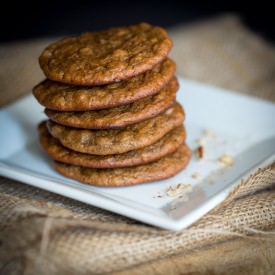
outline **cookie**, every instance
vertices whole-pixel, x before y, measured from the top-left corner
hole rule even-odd
[[[109,169],[97,169],[84,167],[61,163],[62,162],[55,162],[55,169],[60,173],[67,177],[74,179],[83,183],[102,187],[121,186],[127,186],[166,179],[175,175],[185,168],[189,162],[192,154],[190,149],[185,144],[173,153],[162,158],[157,161],[142,165],[132,167],[128,167]]]
[[[183,125],[176,128],[168,133],[157,142],[149,146],[135,150],[120,154],[101,156],[81,153],[65,148],[57,139],[52,137],[47,130],[46,121],[42,121],[38,127],[40,144],[46,153],[54,159],[64,163],[65,163],[93,168],[112,168],[132,166],[148,163],[159,159],[175,151],[185,141],[186,135]]]
[[[101,109],[110,108],[130,103],[145,97],[147,97],[157,93],[169,83],[173,77],[176,67],[174,61],[168,58],[156,66],[151,70],[127,80],[121,82],[100,86],[77,86],[59,83],[47,79],[36,85],[33,89],[33,94],[39,103],[43,106],[52,109],[62,111],[80,111]]]
[[[156,142],[171,130],[180,125],[181,125],[185,117],[182,106],[177,102],[175,105],[157,116],[139,123],[133,124],[120,129],[96,130],[79,129],[65,126],[56,123],[50,120],[47,121],[47,126],[52,136],[56,138],[66,147],[79,152],[100,155],[125,153],[125,152],[138,149],[152,144]]]
[[[175,103],[176,96],[176,92],[178,88],[178,81],[174,78],[168,85],[158,93],[154,95],[134,102],[129,104],[107,109],[100,110],[73,112],[57,111],[46,108],[44,113],[52,120],[63,125],[72,127],[92,129],[98,129],[117,128],[140,122],[155,116],[166,110]]]
[[[110,28],[105,30],[94,32],[87,32],[75,37],[65,38],[52,44],[45,48],[39,58],[39,64],[46,77],[52,80],[64,83],[79,85],[103,85],[127,79],[151,69],[165,58],[171,49],[173,44],[168,34],[163,28],[145,23],[123,27]]]

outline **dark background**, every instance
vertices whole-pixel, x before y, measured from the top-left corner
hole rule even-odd
[[[78,34],[85,31],[91,31],[116,26],[134,24],[144,21],[167,28],[180,23],[187,23],[226,13],[233,13],[239,15],[245,25],[266,39],[275,42],[275,36],[274,28],[275,24],[275,14],[269,3],[261,0],[254,3],[251,1],[187,1],[177,1],[173,0],[157,1],[102,1],[76,1],[38,1],[31,3],[25,1],[21,1],[17,3],[12,1],[6,3],[4,9],[2,5],[0,42],[13,41],[21,39],[38,38],[49,36],[61,36]]]

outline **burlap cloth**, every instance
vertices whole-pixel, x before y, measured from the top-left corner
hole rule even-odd
[[[103,210],[5,178],[1,177],[1,214],[0,245],[1,253],[0,274],[191,274],[275,274],[275,165],[273,164],[242,180],[226,200],[188,228],[176,233],[149,226]],[[275,47],[245,27],[238,17],[231,15],[222,15],[219,17],[173,28],[168,30],[174,41],[174,47],[170,55],[178,64],[178,74],[193,79],[273,101],[275,101]],[[1,89],[0,105],[5,105],[30,92],[31,88],[43,78],[37,59],[43,48],[56,38],[50,38],[31,41],[22,41],[0,45],[1,65],[0,83]]]

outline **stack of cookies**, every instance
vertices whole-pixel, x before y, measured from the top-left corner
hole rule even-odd
[[[39,103],[45,107],[45,113],[48,119],[40,123],[38,127],[41,146],[54,161],[55,169],[61,174],[87,184],[102,186],[126,186],[165,179],[173,176],[185,168],[191,158],[191,152],[185,143],[186,134],[183,124],[185,116],[183,108],[176,100],[176,95],[179,85],[177,79],[174,75],[176,67],[175,62],[167,56],[172,47],[172,41],[164,29],[145,23],[131,26],[111,28],[103,31],[84,33],[79,36],[66,38],[50,45],[44,50],[39,58],[39,65],[47,78],[33,88],[33,94]]]

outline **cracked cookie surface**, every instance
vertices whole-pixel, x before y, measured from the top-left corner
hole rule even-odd
[[[184,143],[186,136],[185,128],[182,125],[172,130],[157,142],[151,145],[135,150],[120,154],[108,155],[94,155],[77,152],[64,147],[57,139],[52,137],[47,130],[46,121],[42,121],[38,127],[40,144],[46,153],[54,159],[61,162],[76,165],[93,168],[112,168],[133,166],[147,163],[158,160],[162,157],[175,151],[180,145]]]
[[[171,39],[168,34],[163,28],[145,23],[123,27],[118,27],[92,32],[87,32],[75,37],[65,38],[52,44],[45,48],[39,58],[39,64],[46,77],[52,80],[64,83],[79,85],[101,85],[116,82],[127,79],[151,69],[165,58],[171,49],[173,44]]]
[[[114,107],[130,103],[140,99],[157,93],[169,83],[173,77],[176,67],[175,63],[172,59],[167,58],[151,70],[139,75],[120,82],[107,85],[97,86],[80,86],[70,85],[52,81],[48,79],[45,80],[35,86],[32,91],[34,96],[41,105],[48,108],[61,111],[80,111],[102,109]]]
[[[132,167],[128,167],[109,169],[97,169],[67,164],[55,161],[55,168],[57,171],[65,176],[87,184],[105,187],[112,186],[123,186],[132,185],[166,179],[175,175],[185,168],[189,163],[192,153],[188,146],[183,143],[175,152],[164,157],[157,161],[142,165]]]
[[[125,152],[138,149],[153,144],[163,137],[163,136],[176,127],[180,126],[183,122],[185,117],[183,108],[180,104],[176,102],[173,107],[153,118],[118,129],[96,130],[81,129],[64,126],[56,123],[50,120],[47,121],[47,127],[52,136],[56,138],[66,147],[79,152],[100,155],[125,153]]]
[[[128,125],[140,122],[155,116],[166,110],[173,105],[176,99],[176,92],[179,86],[177,81],[174,77],[171,82],[159,92],[156,94],[136,101],[132,103],[112,108],[99,110],[73,112],[59,111],[46,108],[44,113],[52,120],[63,125],[73,127],[91,129],[103,129],[124,127]]]

